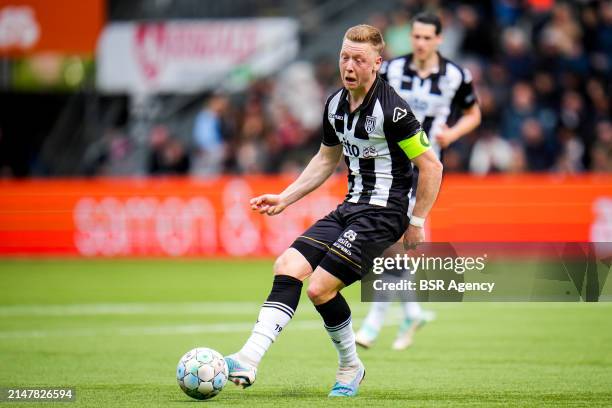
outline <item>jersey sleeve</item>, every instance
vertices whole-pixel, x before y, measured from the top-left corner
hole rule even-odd
[[[335,146],[341,143],[333,127],[330,122],[329,115],[329,109],[328,111],[329,103],[329,99],[325,105],[323,116],[323,136],[322,143],[327,146]]]
[[[467,69],[463,69],[463,78],[461,83],[453,99],[453,107],[459,109],[464,110],[469,108],[477,102],[477,100],[474,89],[473,84],[471,73]]]
[[[395,101],[385,114],[385,133],[390,141],[398,144],[403,151],[404,151],[410,160],[430,149],[430,144],[427,137],[420,124],[413,114],[409,106],[404,100],[398,96],[392,100]]]

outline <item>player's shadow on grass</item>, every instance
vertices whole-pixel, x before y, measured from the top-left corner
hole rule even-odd
[[[223,404],[227,404],[228,401],[226,400],[216,398],[212,398],[212,399],[205,400],[187,399],[172,399],[168,401],[171,403],[186,403],[195,404],[193,403],[200,404],[213,404],[218,403]]]

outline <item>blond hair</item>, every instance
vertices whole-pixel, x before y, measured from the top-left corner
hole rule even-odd
[[[352,27],[347,30],[343,38],[354,42],[363,43],[368,43],[373,46],[376,51],[381,54],[385,46],[385,43],[382,35],[379,29],[373,26],[365,24],[361,24]]]

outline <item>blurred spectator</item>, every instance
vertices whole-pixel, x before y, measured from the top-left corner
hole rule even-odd
[[[449,147],[444,153],[442,157],[442,161],[445,171],[450,172],[461,172],[463,169],[462,157],[461,152],[457,149],[453,147]]]
[[[553,8],[550,22],[546,25],[543,31],[543,35],[553,42],[558,50],[564,55],[571,55],[576,44],[580,42],[582,35],[582,31],[573,14],[571,7],[568,3],[559,2]]]
[[[522,80],[528,80],[532,78],[534,69],[534,58],[529,48],[527,36],[523,30],[515,27],[509,27],[504,30],[502,37],[502,44],[505,54],[503,61],[504,66],[510,75],[511,82]]]
[[[524,147],[526,157],[529,171],[540,172],[549,170],[555,162],[555,151],[554,146],[547,142],[542,126],[539,121],[534,118],[529,118],[522,123],[521,130],[521,136]]]
[[[250,98],[247,102],[244,109],[244,116],[237,140],[238,144],[234,147],[236,161],[234,164],[234,171],[241,173],[262,173],[267,161],[267,147],[264,142],[266,133],[266,114],[263,109],[261,95],[259,96]]]
[[[595,79],[590,79],[587,84],[587,93],[593,108],[593,115],[596,120],[605,118],[609,117],[609,113],[611,108],[609,95],[607,95],[603,85],[602,81]]]
[[[558,110],[559,100],[560,96],[553,77],[550,72],[542,71],[536,71],[533,82],[537,100],[537,104],[547,109],[554,110]]]
[[[537,119],[544,128],[543,131],[551,131],[555,125],[555,118],[553,112],[547,112],[537,106],[533,89],[527,82],[520,82],[512,87],[512,99],[510,105],[505,111],[502,120],[502,136],[508,140],[514,140],[520,137],[523,124],[527,119]]]
[[[518,0],[494,0],[493,2],[495,5],[495,12],[497,21],[503,26],[508,26],[515,25],[521,15],[522,10],[521,7],[522,2]]]
[[[528,170],[527,160],[523,146],[517,143],[511,144],[511,154],[510,165],[507,171],[514,174],[523,173]]]
[[[183,175],[188,173],[190,169],[190,159],[183,145],[179,140],[172,136],[166,126],[160,125],[152,129],[150,136],[150,151],[148,163],[148,173],[154,175]]]
[[[478,13],[474,7],[469,5],[462,5],[457,8],[456,13],[459,21],[464,29],[464,35],[461,50],[464,54],[475,56],[482,58],[486,58],[494,54],[493,33],[491,29],[490,22],[485,21]]]
[[[599,11],[600,21],[597,23],[596,34],[595,48],[591,58],[591,63],[594,69],[598,74],[609,75],[612,70],[612,2],[608,1],[599,1]]]
[[[202,109],[196,116],[193,131],[193,137],[195,148],[193,159],[193,167],[192,172],[197,175],[209,175],[221,172],[225,153],[225,138],[223,132],[223,115],[227,111],[229,102],[227,97],[223,95],[213,95],[205,104]]]
[[[563,94],[561,104],[559,115],[559,121],[560,125],[579,134],[585,134],[587,131],[586,123],[587,119],[582,96],[578,93],[574,91],[568,91]]]
[[[592,148],[591,157],[592,155],[592,165],[591,169],[596,172],[612,172],[612,125],[610,121],[602,121],[597,124],[596,131],[596,141]]]
[[[585,148],[583,143],[571,129],[565,128],[559,129],[560,151],[556,166],[556,171],[563,173],[578,173],[584,170],[582,160]]]
[[[130,139],[126,133],[119,129],[110,128],[105,130],[104,134],[100,140],[88,146],[82,161],[82,172],[88,176],[117,176],[137,174],[143,170],[138,168],[137,160],[134,159],[136,151],[134,142]]]
[[[498,135],[491,131],[485,131],[475,144],[472,153],[469,165],[470,172],[483,175],[489,173],[503,172],[509,170],[512,164],[512,148],[509,142],[505,140]]]
[[[479,105],[481,110],[482,118],[481,125],[481,129],[492,129],[497,128],[500,121],[500,116],[498,106],[496,105],[495,96],[490,88],[483,85],[479,90],[478,97]]]

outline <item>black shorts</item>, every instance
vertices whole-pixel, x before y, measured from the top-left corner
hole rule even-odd
[[[395,243],[405,231],[408,225],[408,219],[405,208],[401,209],[389,208],[367,204],[359,204],[344,202],[333,211],[318,221],[294,241],[291,247],[299,251],[308,261],[313,269],[320,266],[343,282],[347,286],[362,278],[369,270],[373,258],[378,256],[389,246]]]

